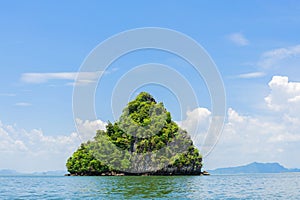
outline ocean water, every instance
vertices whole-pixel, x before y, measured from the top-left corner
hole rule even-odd
[[[160,176],[118,177],[54,177],[4,176],[0,177],[0,199],[101,199],[139,199],[143,198],[154,199],[290,199],[300,199],[300,173],[284,173],[280,174],[260,174],[238,175],[222,175],[200,176],[178,176],[164,177]]]

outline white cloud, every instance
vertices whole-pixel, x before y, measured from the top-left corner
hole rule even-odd
[[[82,86],[87,85],[93,83],[95,83],[96,80],[77,80],[77,81],[66,83],[66,85],[71,86]]]
[[[84,141],[91,140],[95,135],[95,130],[105,130],[107,123],[100,120],[91,121],[87,120],[83,121],[83,120],[77,118],[75,121],[76,123],[78,133],[82,141]]]
[[[257,117],[249,116],[245,116],[240,114],[232,108],[228,108],[228,119],[225,124],[223,132],[219,141],[214,150],[204,160],[204,167],[207,169],[211,169],[219,167],[236,166],[256,161],[261,162],[279,162],[289,167],[300,167],[300,159],[297,155],[299,154],[298,147],[300,144],[300,129],[299,124],[291,124],[287,119],[282,119],[280,123],[277,122],[279,121],[267,119],[262,116]]]
[[[22,74],[21,79],[23,82],[30,83],[42,83],[50,81],[48,80],[56,79],[73,80],[75,80],[77,76],[77,73],[75,72],[66,72],[64,73],[26,73]]]
[[[186,113],[186,119],[180,122],[177,122],[180,127],[188,131],[193,141],[195,146],[200,149],[203,144],[208,128],[211,118],[211,113],[208,109],[200,107]]]
[[[246,73],[237,75],[237,78],[249,79],[253,78],[257,78],[264,77],[266,74],[263,72],[254,72],[250,73]]]
[[[299,147],[300,145],[300,103],[299,99],[300,93],[300,82],[290,82],[287,77],[281,76],[274,76],[269,83],[270,92],[265,100],[265,104],[272,117],[267,117],[264,115],[243,115],[232,108],[229,108],[227,114],[227,120],[224,126],[224,129],[220,139],[214,150],[204,160],[204,166],[207,170],[219,167],[235,166],[245,164],[256,161],[261,162],[279,162],[288,167],[300,167]],[[196,146],[200,149],[209,125],[211,118],[211,114],[209,110],[201,108],[196,109],[187,113],[187,117],[180,125],[189,131]],[[198,121],[198,130],[196,136],[193,132],[196,128]]]
[[[11,97],[16,96],[16,94],[12,93],[0,93],[0,96],[4,96]]]
[[[269,86],[271,90],[270,94],[265,98],[265,102],[266,102],[268,107],[273,110],[275,111],[279,111],[284,112],[290,115],[295,116],[295,115],[300,117],[300,112],[299,114],[300,106],[300,82],[290,82],[287,76],[273,76],[272,80],[269,82]]]
[[[279,134],[273,137],[269,138],[268,142],[274,143],[277,142],[299,142],[300,140],[300,135],[298,134],[294,134],[289,133],[285,134]]]
[[[294,62],[296,63],[299,63],[300,53],[300,45],[296,45],[294,46],[290,46],[292,47],[273,49],[275,50],[268,51],[262,54],[260,61],[258,62],[258,66],[268,69],[268,68],[281,67],[285,67],[289,61],[287,60],[292,60],[296,58],[298,62]]]
[[[244,46],[249,45],[249,42],[242,33],[233,33],[229,35],[228,38],[230,41],[239,46]]]
[[[67,85],[74,85],[75,83],[79,85],[86,85],[92,83],[94,83],[98,78],[101,72],[61,72],[57,73],[26,73],[22,74],[21,79],[22,82],[35,84],[44,83],[45,83],[51,80],[67,80],[72,81],[71,83],[67,83]]]
[[[65,169],[65,164],[67,159],[78,147],[82,141],[80,138],[83,134],[87,133],[95,135],[97,128],[104,128],[104,123],[99,120],[93,121],[84,121],[78,119],[77,121],[81,134],[75,132],[65,135],[50,136],[44,135],[43,130],[34,129],[29,131],[24,129],[19,128],[15,125],[5,125],[0,120],[0,169],[7,168],[25,172],[57,170]]]
[[[33,105],[27,102],[19,102],[15,104],[15,106],[26,107]]]
[[[291,47],[279,48],[270,50],[262,53],[258,61],[251,63],[245,63],[248,65],[254,66],[259,69],[257,70],[259,71],[249,73],[241,74],[233,77],[235,78],[242,78],[246,79],[253,78],[257,78],[266,76],[266,74],[274,73],[278,74],[279,73],[284,73],[285,75],[294,76],[295,74],[299,74],[300,52],[300,43],[299,45],[289,46]]]
[[[224,129],[218,144],[209,156],[204,159],[204,167],[207,169],[245,164],[253,161],[264,162],[279,162],[288,167],[300,167],[299,149],[300,143],[300,100],[300,82],[289,81],[288,77],[282,76],[274,76],[269,84],[270,91],[266,98],[262,100],[265,104],[272,117],[267,117],[264,115],[245,115],[232,108],[228,108],[227,119]],[[29,131],[17,128],[15,125],[5,125],[0,122],[0,168],[10,168],[40,171],[54,169],[63,169],[66,160],[78,146],[81,142],[80,138],[85,141],[91,138],[95,135],[95,130],[105,128],[106,123],[100,120],[93,121],[76,119],[76,124],[78,129],[78,133],[74,133],[64,136],[45,136],[41,130],[34,129]],[[196,146],[200,149],[208,129],[211,119],[211,112],[205,108],[197,108],[188,112],[186,119],[181,122],[180,126],[189,132]]]

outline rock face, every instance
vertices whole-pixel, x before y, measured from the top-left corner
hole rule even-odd
[[[67,168],[71,175],[201,175],[202,157],[194,146],[187,132],[183,130],[172,120],[171,115],[164,107],[163,103],[157,103],[153,97],[149,93],[142,92],[132,101],[124,109],[119,121],[112,123],[109,122],[105,131],[101,130],[97,131],[93,141],[81,144],[77,151],[69,158],[66,164]]]

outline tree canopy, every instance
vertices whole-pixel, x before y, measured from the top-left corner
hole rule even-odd
[[[67,161],[66,165],[69,172],[76,175],[106,175],[115,172],[121,172],[127,174],[160,174],[164,175],[177,174],[200,174],[202,165],[202,157],[199,152],[194,146],[192,141],[186,131],[181,129],[172,119],[170,112],[167,111],[162,103],[157,103],[151,95],[145,92],[142,92],[124,108],[123,112],[118,121],[113,123],[108,122],[105,130],[98,130],[93,140],[82,144],[78,149]]]

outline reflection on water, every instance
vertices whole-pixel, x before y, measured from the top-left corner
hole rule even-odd
[[[114,193],[117,193],[122,194],[127,198],[137,197],[146,198],[160,198],[164,197],[169,194],[173,193],[175,188],[179,193],[177,186],[176,188],[176,183],[185,182],[183,181],[185,177],[167,177],[155,176],[153,177],[121,177],[115,182],[114,187],[110,190]]]
[[[133,176],[117,177],[25,177],[0,177],[0,199],[80,199],[84,198],[89,199],[138,199],[142,198],[155,199],[172,199],[176,198],[185,199],[276,199],[280,198],[287,199],[298,199],[300,195],[300,173],[284,173],[282,174],[266,174],[234,175],[191,176],[173,176],[169,177],[159,176],[141,176],[137,177]]]

